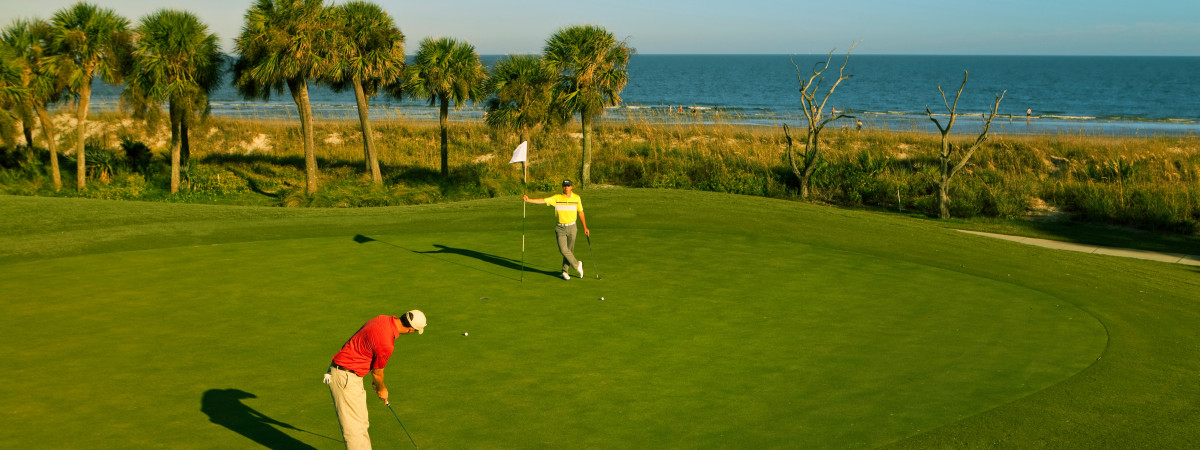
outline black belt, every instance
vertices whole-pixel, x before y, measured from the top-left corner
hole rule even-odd
[[[331,363],[331,368],[335,368],[344,371],[355,373],[355,372],[351,370],[339,365],[335,363]]]

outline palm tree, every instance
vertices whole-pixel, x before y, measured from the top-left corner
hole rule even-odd
[[[580,114],[583,138],[580,181],[585,184],[590,183],[591,147],[591,134],[592,122],[604,112],[606,106],[614,106],[620,103],[620,92],[626,85],[628,78],[625,68],[634,50],[625,43],[617,40],[612,34],[600,26],[590,25],[581,25],[560,29],[548,39],[544,50],[546,63],[561,75],[557,89],[556,100],[562,108],[570,114]]]
[[[152,101],[168,101],[171,132],[171,193],[177,193],[180,183],[181,143],[187,133],[187,124],[192,116],[206,109],[209,94],[220,81],[221,59],[216,35],[208,32],[208,27],[190,12],[162,9],[143,17],[135,31],[138,39],[132,78],[127,88],[139,91]]]
[[[19,113],[21,106],[27,102],[28,92],[23,79],[25,68],[24,61],[6,44],[0,41],[0,135],[6,145],[12,145],[12,131],[13,124]],[[11,113],[18,110],[18,114]]]
[[[333,12],[336,20],[336,67],[331,75],[331,87],[338,93],[350,87],[354,90],[364,142],[364,160],[374,183],[381,186],[382,180],[369,119],[369,99],[380,91],[383,86],[393,83],[403,72],[405,60],[404,45],[405,37],[390,16],[376,4],[359,1],[353,1],[337,7]]]
[[[29,92],[25,104],[21,107],[27,140],[31,146],[32,115],[36,115],[41,126],[47,149],[50,153],[51,173],[55,190],[61,189],[62,184],[57,151],[57,134],[47,109],[47,104],[59,101],[66,86],[66,79],[47,62],[51,43],[52,26],[49,22],[39,19],[17,20],[0,35],[0,39],[17,53],[24,61],[23,81]]]
[[[242,32],[235,41],[236,52],[240,55],[234,66],[234,85],[246,99],[269,99],[272,91],[281,95],[285,84],[298,108],[305,151],[306,192],[313,195],[318,189],[318,175],[313,134],[313,120],[308,91],[308,81],[321,78],[330,65],[326,47],[330,31],[327,12],[322,0],[257,0],[246,12]]]
[[[66,72],[68,89],[78,95],[77,110],[77,138],[75,144],[75,152],[77,160],[77,189],[86,189],[86,163],[84,150],[88,109],[94,76],[99,75],[107,82],[116,84],[121,82],[131,54],[132,36],[128,29],[128,21],[111,9],[101,8],[92,4],[81,2],[56,12],[51,20],[54,26],[51,37],[53,63]]]
[[[549,120],[554,87],[557,81],[557,73],[545,64],[538,55],[518,55],[507,57],[498,61],[489,78],[485,90],[492,93],[492,97],[487,100],[485,121],[494,128],[506,127],[517,131],[522,142],[528,142],[534,130]]]
[[[4,119],[6,129],[10,124],[11,120],[18,117],[23,125],[22,129],[27,147],[33,147],[32,129],[33,119],[32,100],[30,88],[33,67],[31,63],[36,64],[36,61],[30,61],[25,58],[24,41],[28,34],[28,20],[17,19],[0,34],[0,46],[5,58],[13,58],[17,60],[4,62],[6,70],[17,70],[23,87],[19,103],[10,103],[15,99],[10,97],[9,102],[1,102],[9,111],[14,113]]]
[[[484,97],[483,87],[487,74],[473,46],[466,42],[444,37],[442,38],[426,38],[421,43],[413,65],[406,69],[405,80],[401,88],[409,96],[428,99],[430,105],[438,105],[440,114],[441,148],[441,174],[448,177],[449,172],[447,131],[448,127],[448,107],[452,100],[457,108],[465,103],[479,101]]]

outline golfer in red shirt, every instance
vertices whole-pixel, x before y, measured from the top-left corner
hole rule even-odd
[[[415,332],[422,334],[426,324],[426,317],[420,310],[412,310],[399,317],[383,315],[371,319],[356,332],[333,358],[325,381],[329,385],[347,449],[371,449],[371,444],[368,432],[369,425],[363,377],[369,372],[372,376],[372,384],[379,398],[388,404],[388,391],[384,383],[384,370],[394,350],[395,341],[400,335]]]

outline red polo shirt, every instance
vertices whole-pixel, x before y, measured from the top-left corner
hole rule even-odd
[[[344,344],[342,348],[333,358],[332,362],[353,372],[360,377],[364,376],[371,370],[385,368],[394,349],[395,341],[400,334],[392,316],[382,315],[369,320]]]

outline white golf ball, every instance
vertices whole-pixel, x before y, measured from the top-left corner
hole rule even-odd
[[[467,336],[470,334],[467,332],[465,332],[464,331],[463,336]]]
[[[606,299],[604,297],[600,297],[600,300],[603,301]]]

